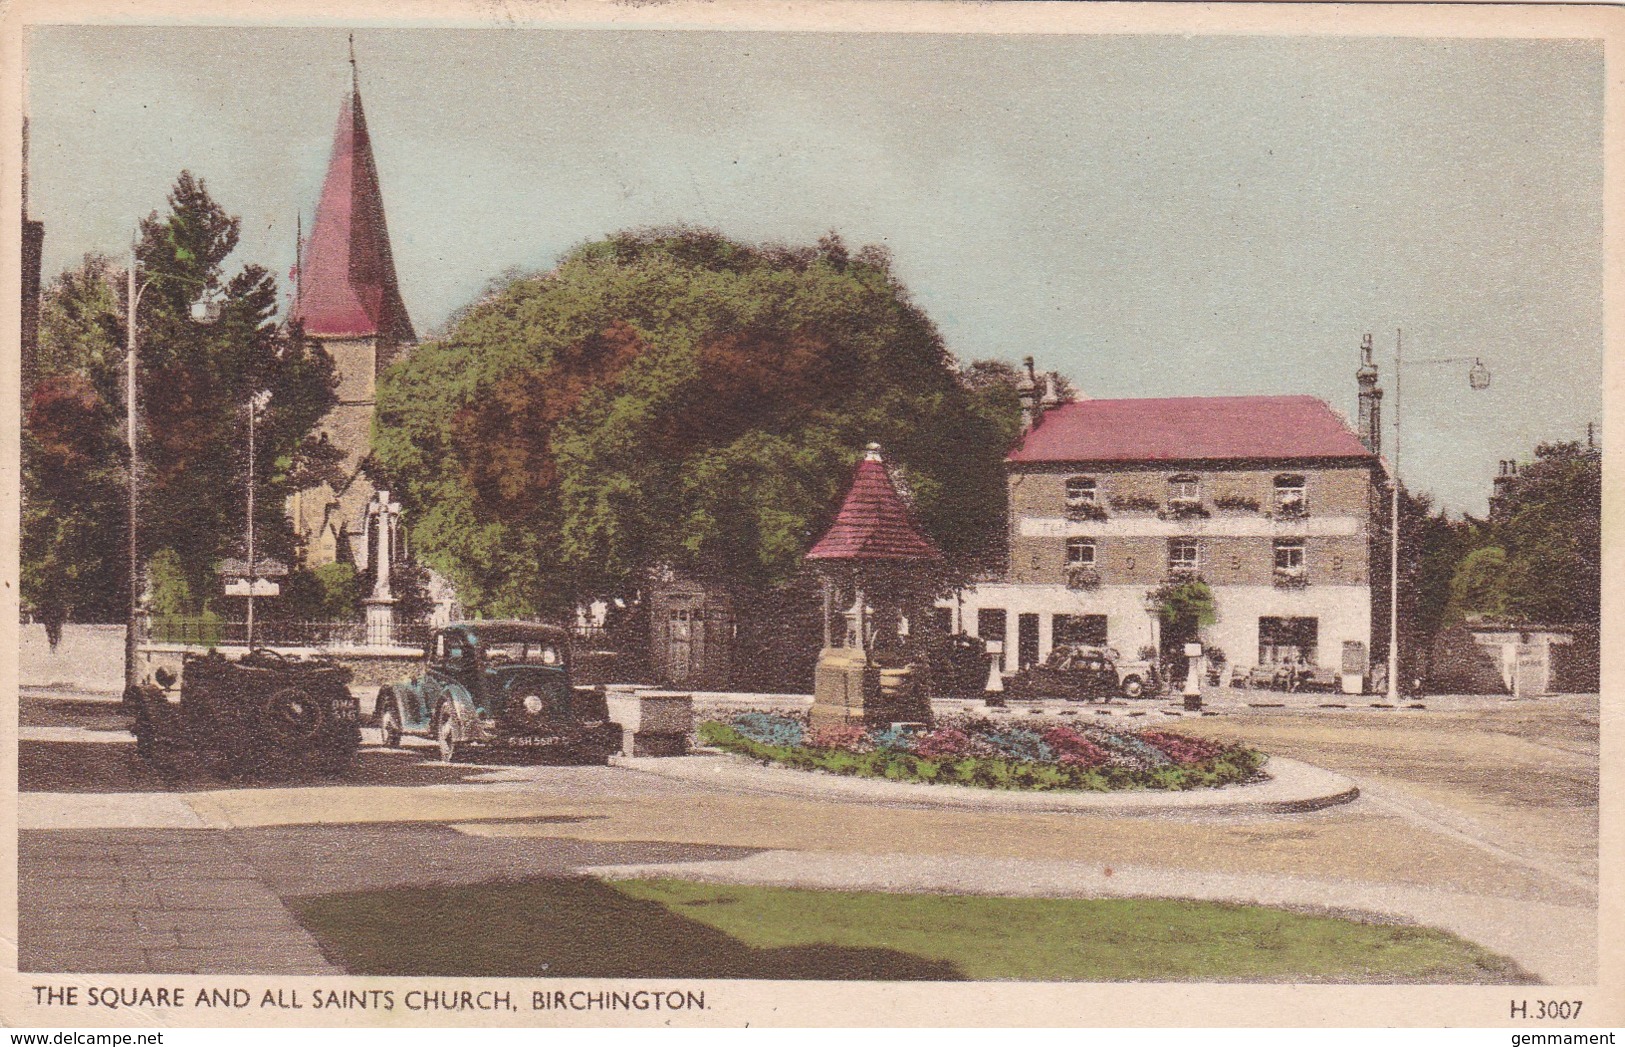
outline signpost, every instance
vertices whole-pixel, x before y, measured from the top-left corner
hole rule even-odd
[[[224,596],[262,598],[278,596],[280,592],[280,584],[265,578],[252,579],[242,578],[226,581],[224,589]]]

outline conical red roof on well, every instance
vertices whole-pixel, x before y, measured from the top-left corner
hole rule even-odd
[[[806,555],[807,560],[888,561],[933,561],[941,559],[941,553],[932,541],[917,530],[906,507],[898,494],[876,449],[872,449],[858,464],[851,487],[833,524]]]
[[[378,337],[398,343],[415,342],[415,335],[398,288],[377,173],[358,88],[353,86],[341,109],[333,149],[312,232],[304,244],[299,269],[299,287],[292,316],[302,322],[306,334],[328,337]]]

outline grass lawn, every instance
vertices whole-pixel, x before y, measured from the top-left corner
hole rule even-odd
[[[1084,900],[895,894],[725,886],[670,880],[613,882],[570,878],[347,893],[293,900],[293,908],[332,960],[353,974],[470,976],[657,977],[790,979],[1115,981],[1156,980],[1477,983],[1534,981],[1511,961],[1443,932],[1242,905],[1139,899]]]

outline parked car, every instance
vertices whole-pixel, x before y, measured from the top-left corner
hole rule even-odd
[[[1021,671],[1005,681],[1005,696],[1017,699],[1058,698],[1089,701],[1106,700],[1118,695],[1129,698],[1138,698],[1160,692],[1161,682],[1154,664],[1146,661],[1123,661],[1114,649],[1090,645],[1064,644],[1055,647],[1044,662]]]
[[[423,671],[416,679],[380,689],[376,716],[386,746],[398,746],[405,733],[436,739],[443,762],[459,761],[474,747],[528,751],[562,762],[603,762],[621,747],[621,726],[610,721],[603,690],[571,686],[568,632],[553,626],[517,621],[481,621],[452,624],[436,632],[426,647]]]
[[[951,698],[980,698],[983,694],[988,680],[992,657],[987,651],[985,642],[978,638],[963,634],[934,636],[923,645],[923,658],[928,674],[927,686],[932,696]]]
[[[168,695],[178,681],[166,668],[155,673],[156,683],[133,688],[125,695],[138,755],[165,773],[204,772],[223,779],[277,779],[310,772],[339,773],[348,768],[360,745],[358,705],[348,688],[351,670],[327,659],[296,660],[267,649],[256,649],[233,662],[217,651],[183,657],[177,702]]]

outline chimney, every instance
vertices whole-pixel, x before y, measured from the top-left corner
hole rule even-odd
[[[1058,389],[1058,379],[1055,372],[1048,372],[1045,379],[1045,390],[1041,404],[1045,410],[1057,407],[1062,403]]]
[[[1361,362],[1356,374],[1359,391],[1358,432],[1362,444],[1374,455],[1381,455],[1381,402],[1384,392],[1377,386],[1378,370],[1372,358],[1372,337],[1369,333],[1364,336],[1361,346]]]
[[[1033,357],[1029,356],[1023,360],[1024,370],[1017,383],[1017,394],[1021,407],[1021,431],[1023,435],[1031,431],[1039,421],[1037,408],[1038,390]]]

